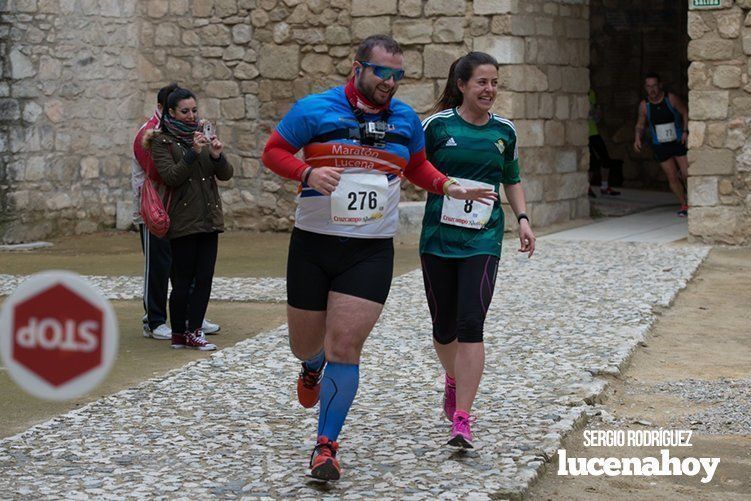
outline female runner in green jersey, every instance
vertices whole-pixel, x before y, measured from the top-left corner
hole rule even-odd
[[[453,424],[448,445],[471,449],[470,411],[479,386],[484,366],[483,323],[492,298],[503,236],[504,219],[500,201],[491,206],[429,193],[424,216],[420,245],[423,276],[427,298],[433,322],[434,347],[445,371],[444,413]],[[444,91],[435,107],[435,113],[423,121],[428,159],[440,171],[465,186],[492,187],[497,193],[502,183],[508,201],[519,222],[520,251],[532,256],[535,248],[535,238],[525,211],[525,195],[520,183],[516,131],[512,122],[491,112],[497,94],[498,64],[492,56],[481,52],[471,52],[452,63]]]

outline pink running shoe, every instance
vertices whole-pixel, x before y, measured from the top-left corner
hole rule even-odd
[[[469,449],[473,448],[470,426],[475,420],[467,413],[458,409],[454,414],[450,440],[447,443],[447,445],[463,449]]]
[[[446,374],[445,379],[444,393],[443,406],[444,414],[449,421],[453,421],[453,416],[456,409],[456,385],[455,380]]]

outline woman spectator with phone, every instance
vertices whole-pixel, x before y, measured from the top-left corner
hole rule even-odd
[[[170,240],[172,263],[170,275],[172,290],[169,300],[169,311],[172,328],[172,347],[215,351],[216,345],[207,342],[200,330],[210,297],[218,246],[218,234],[224,230],[222,207],[216,180],[228,181],[233,175],[233,168],[222,153],[223,145],[214,132],[210,123],[199,120],[196,97],[189,89],[177,88],[167,97],[167,106],[162,116],[160,129],[147,139],[155,165],[168,190],[166,207],[170,218],[170,227],[166,237]]]

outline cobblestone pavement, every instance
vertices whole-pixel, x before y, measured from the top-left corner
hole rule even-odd
[[[565,242],[545,241],[531,260],[517,254],[509,242],[497,279],[496,294],[486,325],[487,367],[475,407],[477,450],[462,454],[443,448],[450,427],[440,414],[441,389],[440,375],[430,340],[430,322],[419,270],[396,278],[383,315],[364,349],[359,393],[340,438],[343,480],[327,487],[312,483],[305,476],[316,427],[316,412],[299,407],[292,387],[298,366],[288,350],[285,327],[249,339],[204,359],[56,418],[0,442],[0,491],[4,497],[94,498],[128,498],[279,497],[414,498],[500,497],[524,492],[549,456],[607,382],[599,375],[616,373],[656,319],[655,307],[667,307],[709,252],[707,247],[681,247],[628,243]]]
[[[213,282],[211,299],[221,301],[286,302],[286,283],[284,278],[231,278],[215,277]],[[113,300],[127,300],[140,299],[143,294],[143,278],[138,276],[86,276],[86,279],[108,299]],[[0,296],[9,295],[27,277],[14,275],[0,275]]]

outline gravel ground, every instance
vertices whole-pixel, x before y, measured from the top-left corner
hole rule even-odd
[[[533,259],[506,252],[499,271],[495,298],[486,323],[486,371],[475,406],[477,450],[460,455],[441,446],[448,438],[448,423],[440,416],[441,378],[430,340],[430,322],[419,270],[396,278],[383,315],[364,349],[359,393],[340,438],[344,479],[326,488],[309,482],[305,475],[316,427],[316,411],[299,408],[292,387],[298,366],[288,350],[285,327],[255,337],[176,370],[0,441],[0,490],[4,497],[99,498],[295,497],[408,498],[500,497],[523,493],[562,440],[606,385],[604,374],[616,374],[655,321],[655,307],[667,307],[707,255],[709,248],[664,246],[632,243],[541,242]],[[264,291],[244,290],[254,281],[227,279],[227,295],[234,300],[258,300]],[[284,287],[272,281],[273,297]],[[217,284],[215,294],[225,294],[224,287]]]

